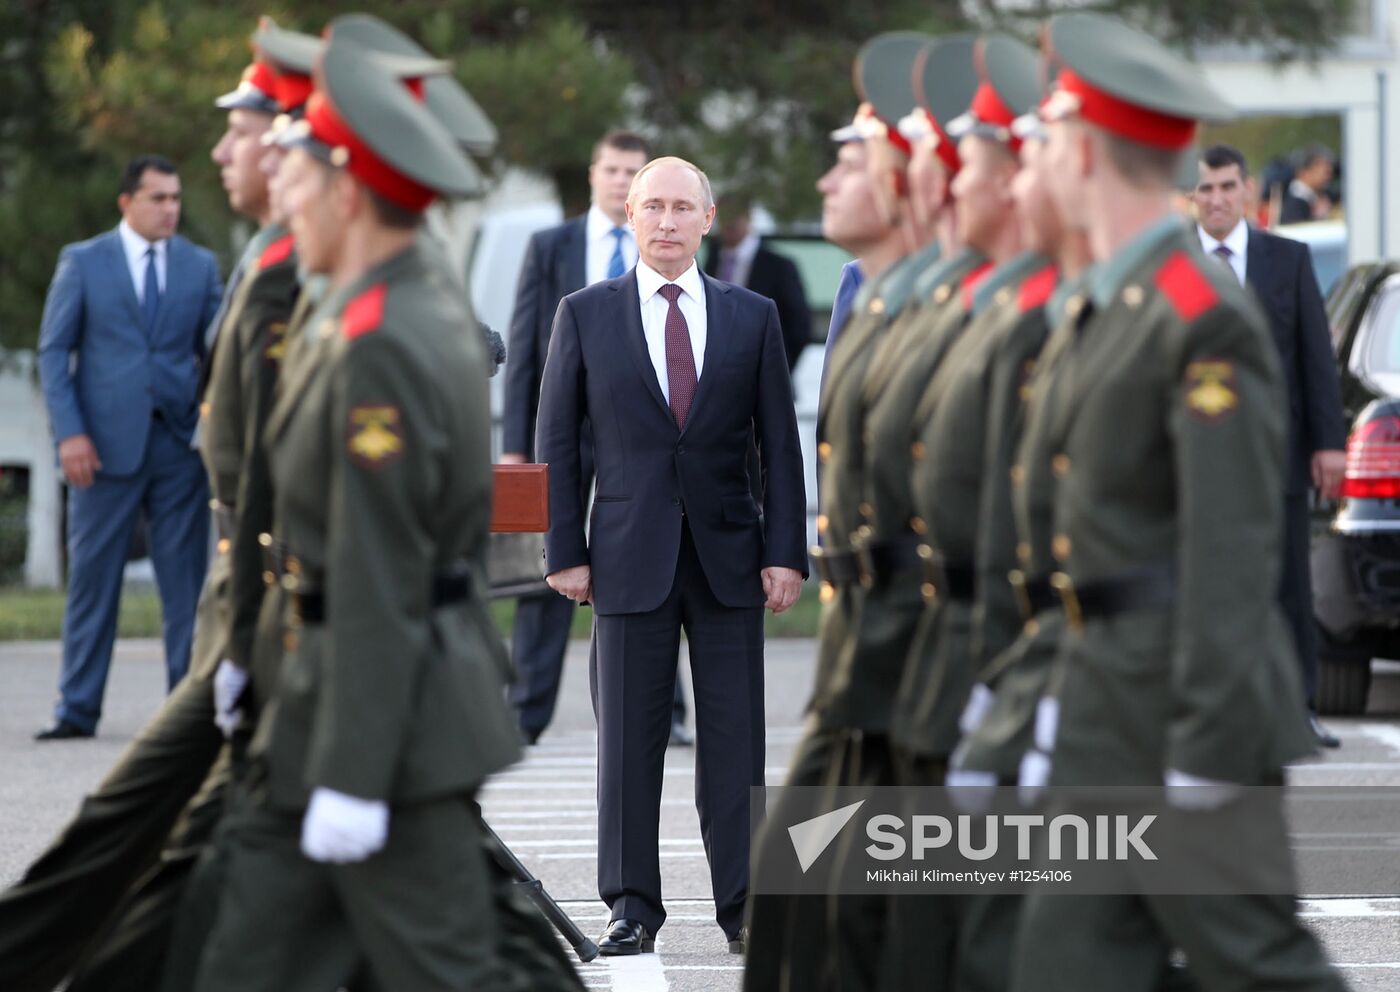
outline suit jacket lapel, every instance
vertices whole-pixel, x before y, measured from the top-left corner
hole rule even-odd
[[[108,262],[111,269],[111,279],[118,288],[117,292],[126,305],[134,325],[145,333],[144,321],[120,235],[117,231],[113,230],[108,236]]]
[[[1257,295],[1262,296],[1264,276],[1269,271],[1268,258],[1268,247],[1266,239],[1262,238],[1251,228],[1248,232],[1246,250],[1246,265],[1245,282],[1247,286],[1254,289]]]
[[[570,224],[564,237],[562,246],[562,274],[564,295],[584,288],[586,284],[586,214]]]
[[[172,237],[167,245],[166,272],[165,287],[157,313],[155,325],[151,332],[152,340],[157,339],[164,331],[174,307],[175,296],[183,289],[187,290],[191,286],[192,275],[186,271],[186,264],[189,260],[189,252],[185,251],[185,246],[178,238]],[[206,328],[198,328],[198,333],[201,338]]]
[[[735,307],[734,297],[727,286],[708,276],[701,274],[705,292],[707,337],[702,371],[687,419],[687,428],[695,422],[697,413],[706,397],[713,391],[710,387],[716,378],[732,339],[733,314]]]
[[[672,419],[670,408],[661,389],[648,349],[642,322],[635,268],[610,284],[613,291],[612,303],[616,316],[614,326],[621,327],[628,351],[645,385],[668,419]]]

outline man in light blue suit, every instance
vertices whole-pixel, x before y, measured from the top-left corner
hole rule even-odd
[[[213,254],[174,234],[180,215],[181,184],[174,165],[157,155],[133,159],[123,174],[118,201],[123,219],[115,230],[63,248],[45,305],[39,343],[40,375],[64,478],[69,486],[68,519],[69,587],[64,623],[60,697],[53,724],[36,735],[39,740],[92,737],[98,721],[116,628],[124,565],[136,521],[143,512],[149,524],[150,553],[161,598],[168,682],[172,688],[188,667],[196,602],[207,565],[209,523],[206,473],[189,443],[196,424],[205,330],[218,309],[222,288]]]

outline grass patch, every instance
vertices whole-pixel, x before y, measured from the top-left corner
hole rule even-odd
[[[0,641],[23,640],[54,640],[60,637],[65,598],[65,591],[9,587],[0,590]],[[125,589],[121,600],[118,637],[156,637],[161,635],[160,601],[155,590],[143,585]],[[808,583],[797,604],[780,616],[765,612],[765,630],[768,638],[816,636],[821,609],[816,587]],[[492,601],[491,613],[503,636],[510,636],[515,612],[515,599]],[[571,638],[586,639],[590,636],[593,616],[591,608],[585,607],[574,612]]]

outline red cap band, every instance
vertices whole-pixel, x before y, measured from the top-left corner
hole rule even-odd
[[[311,76],[288,70],[276,71],[274,86],[274,95],[282,112],[289,112],[295,110],[306,104],[314,88],[314,83]]]
[[[1009,127],[1015,116],[1002,100],[990,82],[983,81],[976,91],[971,104],[971,111],[979,121],[998,126]]]
[[[1140,143],[1168,149],[1183,149],[1194,139],[1197,124],[1195,120],[1156,112],[1122,100],[1094,87],[1069,69],[1062,66],[1057,82],[1060,89],[1077,97],[1079,102],[1078,112],[1081,117],[1113,133]]]
[[[936,153],[941,160],[951,176],[956,175],[960,170],[962,164],[957,149],[957,143],[948,136],[933,114],[925,110],[926,115],[937,139]]]
[[[243,75],[243,81],[254,87],[270,98],[276,98],[277,73],[272,67],[261,61],[254,61],[245,71]]]
[[[348,159],[343,163],[349,172],[376,192],[397,205],[412,211],[422,211],[437,197],[436,192],[399,172],[383,160],[351,130],[339,115],[325,91],[316,91],[308,101],[306,119],[316,140],[334,148],[344,148],[348,153]]]

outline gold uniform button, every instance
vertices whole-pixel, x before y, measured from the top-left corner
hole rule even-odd
[[[1031,550],[1030,545],[1026,542],[1019,542],[1016,547],[1016,556],[1019,562],[1024,565],[1029,563],[1031,558]]]
[[[829,519],[827,515],[823,514],[819,514],[816,519],[816,526],[818,533],[823,534],[826,532],[829,524]]]
[[[1058,561],[1063,562],[1069,558],[1072,546],[1069,538],[1065,534],[1054,535],[1052,542],[1052,553]]]
[[[925,447],[922,441],[914,441],[911,446],[911,456],[915,461],[919,461],[923,459],[925,455]]]
[[[830,603],[835,597],[836,591],[835,586],[828,582],[823,582],[820,588],[819,599],[821,604],[826,605]]]
[[[998,306],[1003,306],[1010,302],[1012,298],[1012,290],[1008,287],[1004,287],[995,294],[994,301]]]
[[[271,547],[273,540],[272,535],[267,532],[259,533],[257,540],[260,546],[265,547]]]
[[[1129,285],[1123,290],[1122,297],[1124,303],[1131,309],[1136,309],[1142,305],[1144,298],[1144,293],[1141,287],[1137,285]]]
[[[207,401],[200,403],[199,412],[201,418],[207,418],[211,409],[211,404]]]
[[[861,525],[855,532],[855,537],[860,540],[868,540],[872,533],[872,529],[867,525]]]
[[[1024,623],[1023,632],[1025,635],[1035,637],[1039,632],[1040,626],[1037,620],[1033,619],[1029,619]]]
[[[232,542],[227,538],[222,538],[218,540],[216,547],[218,554],[224,554],[228,553]]]
[[[1051,465],[1053,474],[1058,478],[1063,479],[1069,474],[1071,466],[1071,459],[1066,455],[1062,453],[1054,456]]]
[[[1070,297],[1066,302],[1065,311],[1069,317],[1074,318],[1078,316],[1084,305],[1084,300],[1080,295],[1076,294]]]
[[[882,298],[876,298],[869,303],[869,312],[877,315],[885,313],[886,306]]]
[[[1025,475],[1024,467],[1019,464],[1011,466],[1010,473],[1010,478],[1013,485],[1019,486],[1024,483]]]
[[[868,518],[872,517],[874,511],[872,505],[867,502],[862,502],[859,507],[859,511],[862,517]]]
[[[291,592],[295,592],[298,587],[298,582],[296,576],[292,574],[287,574],[282,577],[281,584],[284,590]]]
[[[287,556],[285,567],[288,573],[294,576],[298,576],[302,574],[302,565],[299,559],[294,556]]]
[[[818,446],[818,454],[820,461],[824,463],[828,461],[832,451],[832,445],[828,442],[823,441]]]
[[[935,585],[931,583],[923,583],[921,586],[921,595],[924,600],[931,603],[936,599],[937,593]]]
[[[911,530],[918,535],[923,535],[927,533],[928,527],[925,521],[919,516],[910,517],[909,525]]]
[[[277,580],[276,576],[270,569],[262,573],[263,580],[266,586],[272,586],[276,584]]]
[[[932,297],[936,304],[945,304],[952,294],[952,287],[946,284],[939,287]]]

